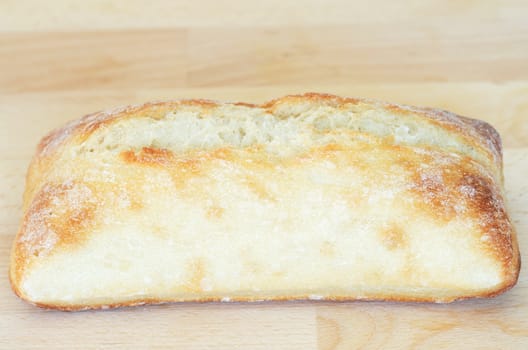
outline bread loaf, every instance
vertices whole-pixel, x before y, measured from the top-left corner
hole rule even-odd
[[[343,300],[376,300],[449,302],[460,299],[494,296],[511,288],[517,281],[520,264],[516,235],[504,203],[501,144],[499,135],[489,124],[443,111],[319,94],[288,96],[260,105],[193,100],[151,103],[88,115],[48,134],[40,143],[28,171],[21,225],[12,249],[10,275],[13,290],[21,298],[42,307],[70,310],[181,301]]]

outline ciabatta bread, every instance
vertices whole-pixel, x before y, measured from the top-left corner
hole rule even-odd
[[[24,217],[12,251],[10,274],[13,290],[22,298],[39,306],[69,310],[178,301],[244,301],[304,299],[351,300],[355,299],[445,302],[475,297],[490,297],[505,291],[517,282],[520,263],[516,234],[505,209],[500,138],[488,123],[457,116],[449,112],[318,94],[283,97],[262,105],[194,100],[153,103],[89,115],[49,134],[43,139],[29,169],[24,200]]]

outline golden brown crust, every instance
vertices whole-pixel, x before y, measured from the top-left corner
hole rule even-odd
[[[12,266],[16,267],[10,276],[18,286],[22,274],[30,265],[33,257],[37,257],[42,253],[46,253],[50,245],[59,246],[80,244],[95,227],[94,218],[96,210],[96,194],[85,184],[79,184],[73,182],[64,184],[46,184],[35,196],[22,221],[21,227],[14,243],[12,259],[16,260]],[[66,196],[75,196],[73,201],[67,200]],[[61,220],[64,216],[67,220]],[[68,205],[63,205],[67,201]]]
[[[91,114],[52,132],[40,142],[28,174],[25,202],[26,212],[12,252],[11,261],[12,268],[9,276],[14,292],[23,299],[28,299],[19,288],[21,276],[29,263],[31,255],[38,255],[38,246],[46,244],[45,237],[26,237],[39,230],[28,226],[43,225],[42,233],[52,229],[55,239],[64,246],[84,237],[77,232],[88,232],[97,206],[87,198],[81,201],[78,207],[69,209],[67,222],[54,221],[51,215],[43,215],[43,211],[49,210],[51,196],[58,198],[65,195],[77,184],[39,184],[38,177],[47,172],[54,157],[70,142],[81,142],[89,138],[95,131],[120,119],[140,117],[161,118],[168,112],[182,105],[206,109],[218,107],[221,103],[208,100],[180,100],[182,101],[156,102]],[[345,296],[325,296],[323,300],[339,301],[368,300],[435,302],[447,302],[478,297],[493,297],[513,287],[518,279],[520,267],[520,258],[515,231],[506,213],[500,187],[490,177],[480,176],[458,165],[444,166],[442,176],[445,180],[442,184],[434,182],[434,177],[416,175],[413,193],[420,196],[431,211],[437,214],[443,210],[446,220],[454,214],[456,203],[450,202],[456,193],[462,193],[457,198],[462,200],[474,217],[480,216],[480,231],[487,236],[483,243],[494,257],[502,263],[506,277],[500,288],[487,292],[441,299],[429,297],[387,296],[381,293],[364,298]],[[432,121],[435,125],[455,133],[488,153],[498,169],[502,172],[502,153],[500,137],[494,128],[484,122],[458,116],[446,111],[397,105],[368,100],[341,97],[325,94],[307,93],[309,94],[288,96],[259,105],[234,103],[239,106],[265,109],[271,112],[281,104],[306,101],[338,107],[346,104],[367,105],[403,115],[417,114]],[[228,150],[219,149],[188,159],[178,159],[170,150],[147,147],[138,150],[126,150],[121,153],[121,159],[128,164],[140,164],[152,167],[169,167],[179,171],[190,170],[188,176],[196,175],[205,161],[212,159],[224,159],[230,156]],[[181,301],[177,300],[140,299],[112,304],[88,305],[61,305],[37,303],[40,307],[71,311],[98,308],[102,309],[145,304],[152,304]],[[406,243],[404,230],[396,226],[384,231],[385,242],[390,249],[396,249]],[[230,300],[236,302],[261,301],[302,300],[311,299],[307,294],[270,298],[234,296]],[[260,198],[272,199],[260,183],[250,180],[248,184]],[[190,270],[193,274],[192,280],[198,283],[202,276],[203,262],[199,260]],[[330,153],[340,150],[338,144],[329,144],[318,151]],[[222,301],[221,298],[207,297],[187,300],[193,302],[209,302]],[[212,217],[222,217],[222,208],[214,207],[207,213]],[[175,183],[184,181],[179,174],[175,179]],[[472,162],[468,159],[463,159],[467,164]],[[76,234],[72,235],[70,230],[75,230]],[[188,290],[193,292],[193,285]]]
[[[143,147],[141,151],[137,153],[132,150],[125,151],[121,153],[121,157],[125,162],[130,163],[138,163],[142,165],[151,166],[160,166],[158,167],[166,166],[174,161],[174,157],[173,153],[169,150],[165,149],[157,149],[149,147]]]

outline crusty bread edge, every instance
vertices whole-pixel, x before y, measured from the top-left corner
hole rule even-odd
[[[348,103],[363,103],[384,108],[398,114],[417,114],[430,120],[438,126],[455,132],[464,138],[476,140],[480,146],[485,146],[493,157],[494,162],[502,176],[502,146],[499,134],[489,123],[461,116],[442,110],[387,103],[375,100],[354,98],[345,98],[333,95],[317,93],[308,93],[300,95],[290,95],[258,105],[243,102],[223,103],[211,100],[199,99],[152,102],[123,107],[108,111],[102,111],[87,115],[51,132],[42,139],[28,169],[26,180],[26,191],[24,195],[24,206],[26,210],[33,199],[27,192],[34,194],[35,190],[27,190],[39,184],[38,177],[42,176],[43,167],[49,167],[52,159],[63,146],[73,140],[83,141],[100,127],[121,119],[140,114],[143,110],[157,108],[162,114],[168,109],[183,105],[197,106],[203,109],[214,108],[223,104],[231,104],[272,110],[277,104],[299,100],[309,100],[313,102],[330,103],[337,105]],[[425,302],[445,303],[474,298],[491,298],[510,290],[517,282],[521,265],[520,254],[515,230],[513,226],[509,238],[512,251],[512,259],[504,262],[504,282],[491,290],[460,296],[439,299],[424,297],[373,295],[363,297],[345,296],[328,296],[320,299],[324,301],[350,301],[359,300],[370,301]],[[158,304],[174,302],[222,302],[222,297],[209,297],[183,300],[173,299],[138,299],[120,303],[83,305],[63,305],[34,302],[20,290],[19,285],[23,266],[16,261],[15,250],[21,232],[20,229],[15,238],[10,258],[9,280],[13,292],[22,299],[41,308],[74,311],[89,309],[104,309],[147,304]],[[259,297],[231,297],[230,302],[298,301],[310,300],[309,295],[291,295],[293,296]],[[500,187],[502,191],[502,177]]]
[[[25,297],[17,288],[13,287],[15,294],[23,300],[40,308],[52,310],[67,311],[103,310],[146,305],[154,305],[184,303],[193,303],[197,304],[204,303],[254,303],[298,302],[311,302],[315,303],[328,302],[355,302],[360,301],[369,302],[424,303],[429,303],[444,304],[471,299],[480,299],[497,297],[512,288],[516,283],[506,285],[500,289],[494,290],[479,294],[471,294],[454,297],[444,298],[413,297],[407,296],[394,296],[376,295],[357,297],[342,295],[319,297],[315,300],[308,295],[303,295],[267,297],[230,297],[228,301],[221,297],[209,297],[186,299],[165,299],[147,298],[115,303],[87,304],[59,304],[35,302]]]

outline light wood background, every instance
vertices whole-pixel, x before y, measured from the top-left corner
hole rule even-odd
[[[356,303],[175,304],[100,312],[65,313],[40,310],[17,299],[9,288],[7,274],[10,245],[18,227],[25,171],[37,141],[48,131],[66,121],[100,109],[150,100],[197,97],[252,102],[261,102],[284,94],[317,91],[443,108],[491,122],[501,133],[505,147],[505,179],[511,215],[518,231],[523,261],[528,261],[528,1],[454,1],[336,1],[240,0],[218,1],[123,0],[119,1],[27,1],[1,0],[0,5],[0,197],[0,349],[43,348],[132,349],[161,348],[212,349],[380,349],[395,348],[528,349],[528,273],[523,268],[517,287],[496,299],[468,301],[447,305],[354,302]]]

